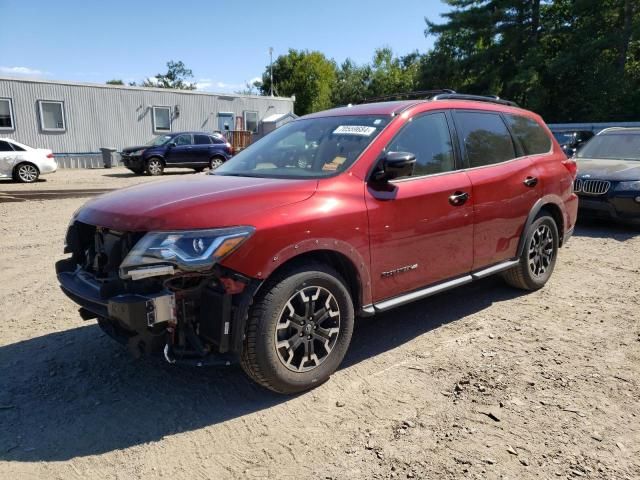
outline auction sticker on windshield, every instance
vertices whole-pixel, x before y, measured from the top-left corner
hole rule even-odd
[[[333,132],[333,134],[347,135],[370,136],[376,131],[376,127],[366,126],[344,125],[336,128]]]

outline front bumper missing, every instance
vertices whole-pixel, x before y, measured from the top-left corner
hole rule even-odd
[[[187,299],[179,298],[172,292],[164,289],[153,293],[125,292],[97,279],[91,274],[78,268],[72,259],[59,261],[55,266],[62,291],[80,306],[80,315],[85,320],[97,318],[100,326],[109,336],[126,345],[134,355],[147,354],[163,355],[169,363],[186,363],[194,365],[228,365],[234,357],[228,355],[241,351],[244,334],[244,327],[252,297],[261,282],[251,282],[241,294],[232,295],[207,287]],[[188,311],[196,312],[189,317]]]

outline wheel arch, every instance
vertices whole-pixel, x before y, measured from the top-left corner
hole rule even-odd
[[[263,286],[275,275],[279,272],[294,265],[302,264],[311,262],[315,263],[319,263],[330,266],[337,271],[346,283],[354,304],[356,315],[363,305],[365,286],[368,285],[368,279],[364,280],[362,272],[357,266],[352,259],[342,252],[330,249],[318,249],[316,250],[310,250],[290,257],[283,261],[266,276]]]
[[[564,242],[565,230],[565,219],[566,215],[564,210],[562,207],[562,200],[558,197],[554,195],[549,195],[539,199],[530,210],[521,235],[518,247],[518,258],[522,253],[525,243],[525,238],[530,226],[536,219],[540,212],[544,211],[549,213],[557,224],[560,244],[559,246],[562,246]]]
[[[21,160],[14,165],[13,169],[13,173],[15,173],[20,166],[26,164],[31,165],[36,168],[36,169],[40,175],[41,171],[38,165],[34,162],[27,160]]]

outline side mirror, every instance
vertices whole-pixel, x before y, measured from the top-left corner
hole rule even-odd
[[[168,145],[169,149],[170,148],[176,147],[176,143],[174,142],[170,142]]]
[[[413,153],[407,152],[387,152],[381,160],[380,165],[381,169],[374,173],[374,179],[378,181],[389,181],[398,178],[411,176],[413,172],[416,161],[416,157]]]

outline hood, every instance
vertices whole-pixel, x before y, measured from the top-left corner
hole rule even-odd
[[[165,181],[159,181],[118,190],[92,199],[81,208],[76,217],[81,222],[122,231],[135,231],[197,229],[251,224],[255,217],[270,209],[302,201],[313,195],[317,186],[317,180],[297,180],[271,179],[214,175],[195,175],[189,177]]]
[[[587,175],[594,179],[616,181],[640,180],[640,161],[628,160],[606,159],[597,159],[577,158],[578,172],[577,177],[582,178]]]
[[[151,146],[147,145],[144,145],[140,146],[135,146],[123,148],[122,151],[124,153],[130,153],[138,150],[152,148]]]

